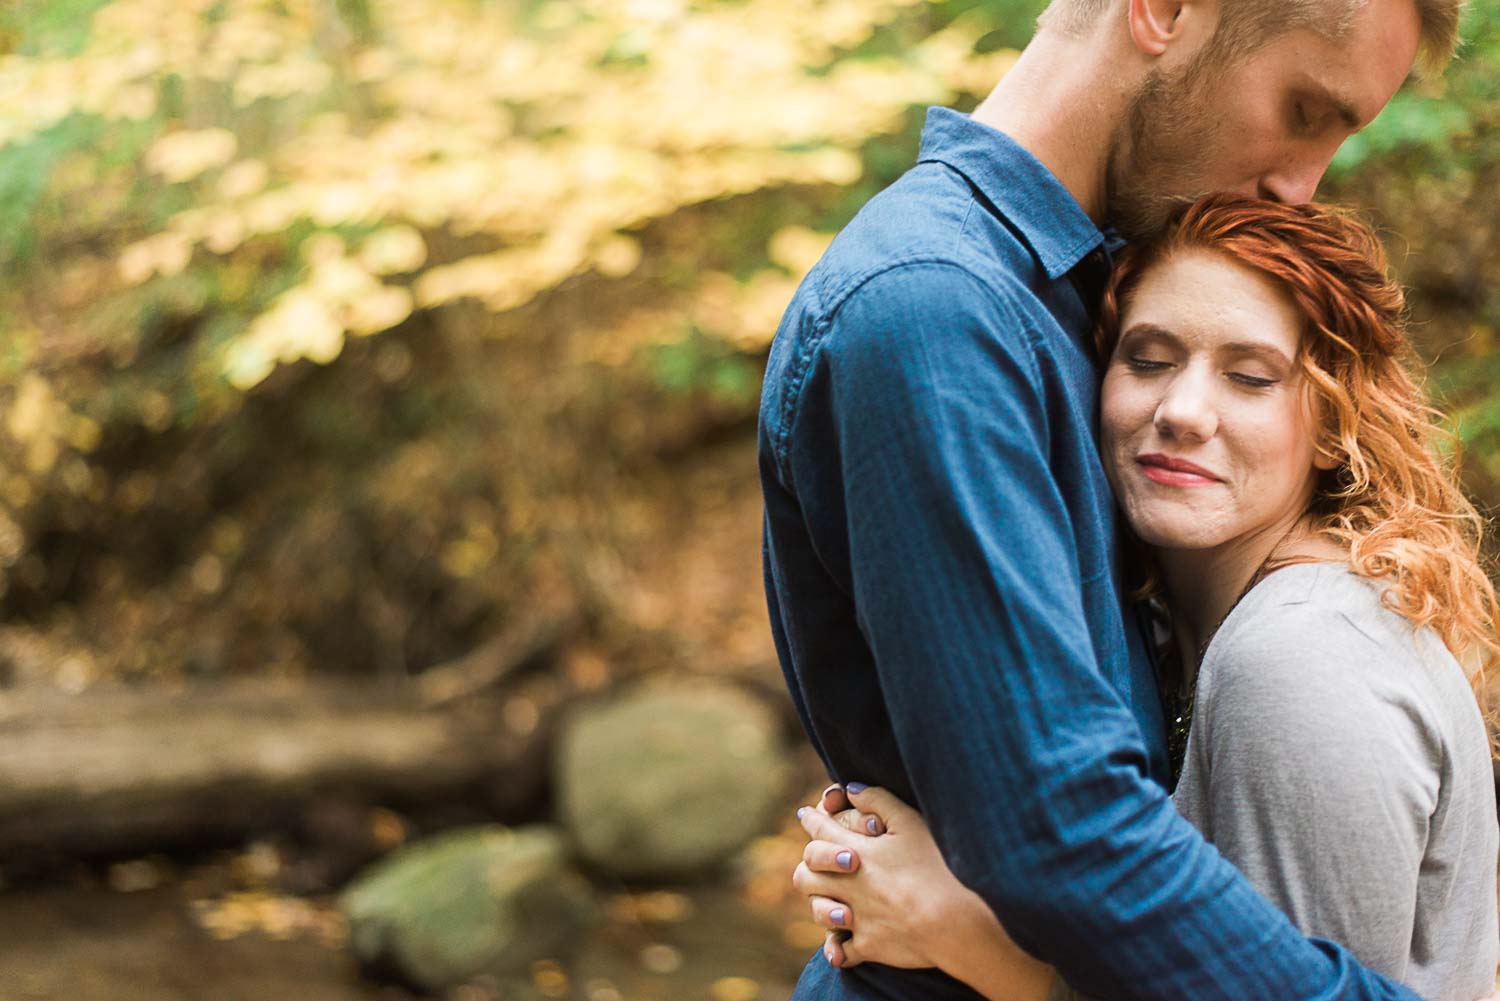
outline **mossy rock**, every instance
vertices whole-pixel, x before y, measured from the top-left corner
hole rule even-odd
[[[496,825],[460,829],[415,842],[371,867],[346,889],[339,900],[349,925],[351,948],[365,969],[397,977],[423,990],[440,990],[484,973],[504,977],[524,971],[536,960],[563,955],[596,915],[596,905],[587,882],[570,868],[563,834],[545,825],[513,829]]]
[[[728,858],[761,832],[786,791],[790,768],[773,713],[764,704],[736,687],[704,683],[672,686],[649,685],[576,709],[560,732],[555,777],[561,817],[582,858],[621,877],[694,877]]]

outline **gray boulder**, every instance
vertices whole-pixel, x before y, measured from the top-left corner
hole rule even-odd
[[[588,882],[569,868],[566,842],[559,831],[542,825],[514,829],[495,825],[457,829],[410,844],[373,866],[351,884],[340,898],[355,956],[366,969],[396,976],[423,990],[437,991],[485,973],[501,977],[525,971],[535,961],[564,954],[597,912]]]
[[[786,792],[790,770],[774,716],[767,707],[738,688],[707,682],[667,686],[651,684],[575,709],[559,733],[555,781],[561,817],[583,859],[623,877],[678,877],[694,875],[727,859],[759,833]]]

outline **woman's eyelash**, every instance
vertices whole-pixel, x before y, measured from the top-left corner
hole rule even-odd
[[[1150,373],[1159,372],[1171,367],[1171,362],[1127,355],[1125,362],[1132,370],[1142,373]],[[1241,373],[1229,373],[1229,379],[1248,388],[1265,389],[1277,384],[1280,380],[1273,378],[1260,377]]]

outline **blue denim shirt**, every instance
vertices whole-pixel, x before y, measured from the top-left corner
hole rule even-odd
[[[833,777],[886,786],[922,810],[954,874],[987,901],[1021,946],[1057,966],[1072,986],[1104,998],[1288,999],[1413,997],[1406,990],[1363,969],[1338,945],[1305,938],[1177,814],[1167,795],[1163,722],[1155,682],[1134,616],[1122,609],[1115,559],[1115,510],[1095,446],[1098,374],[1088,342],[1089,312],[1110,266],[1103,236],[1062,185],[1033,157],[1001,133],[946,109],[929,112],[918,165],[861,210],[798,289],[773,342],[761,403],[759,460],[765,501],[765,583],[776,645],[801,721]],[[935,971],[909,971],[869,964],[841,973],[816,956],[808,963],[796,999],[970,999],[978,995]]]

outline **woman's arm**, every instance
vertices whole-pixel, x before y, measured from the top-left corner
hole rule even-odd
[[[1301,622],[1314,614],[1286,608],[1276,630],[1236,636],[1202,680],[1211,687],[1194,722],[1193,757],[1178,794],[1180,808],[1204,829],[1205,835],[1307,934],[1342,942],[1368,967],[1405,980],[1417,910],[1419,875],[1441,781],[1436,760],[1442,748],[1421,704],[1388,663],[1389,655],[1340,619]],[[1433,668],[1408,655],[1398,667],[1411,675]]]
[[[814,919],[827,928],[851,933],[844,942],[831,938],[824,949],[833,965],[850,966],[869,961],[909,968],[936,966],[993,1001],[1045,1001],[1055,971],[1018,948],[982,899],[957,881],[944,862],[921,816],[887,791],[875,788],[851,789],[849,799],[858,811],[878,817],[885,832],[877,837],[854,833],[817,808],[798,811],[802,824],[812,838],[794,875],[794,885],[811,896]]]

